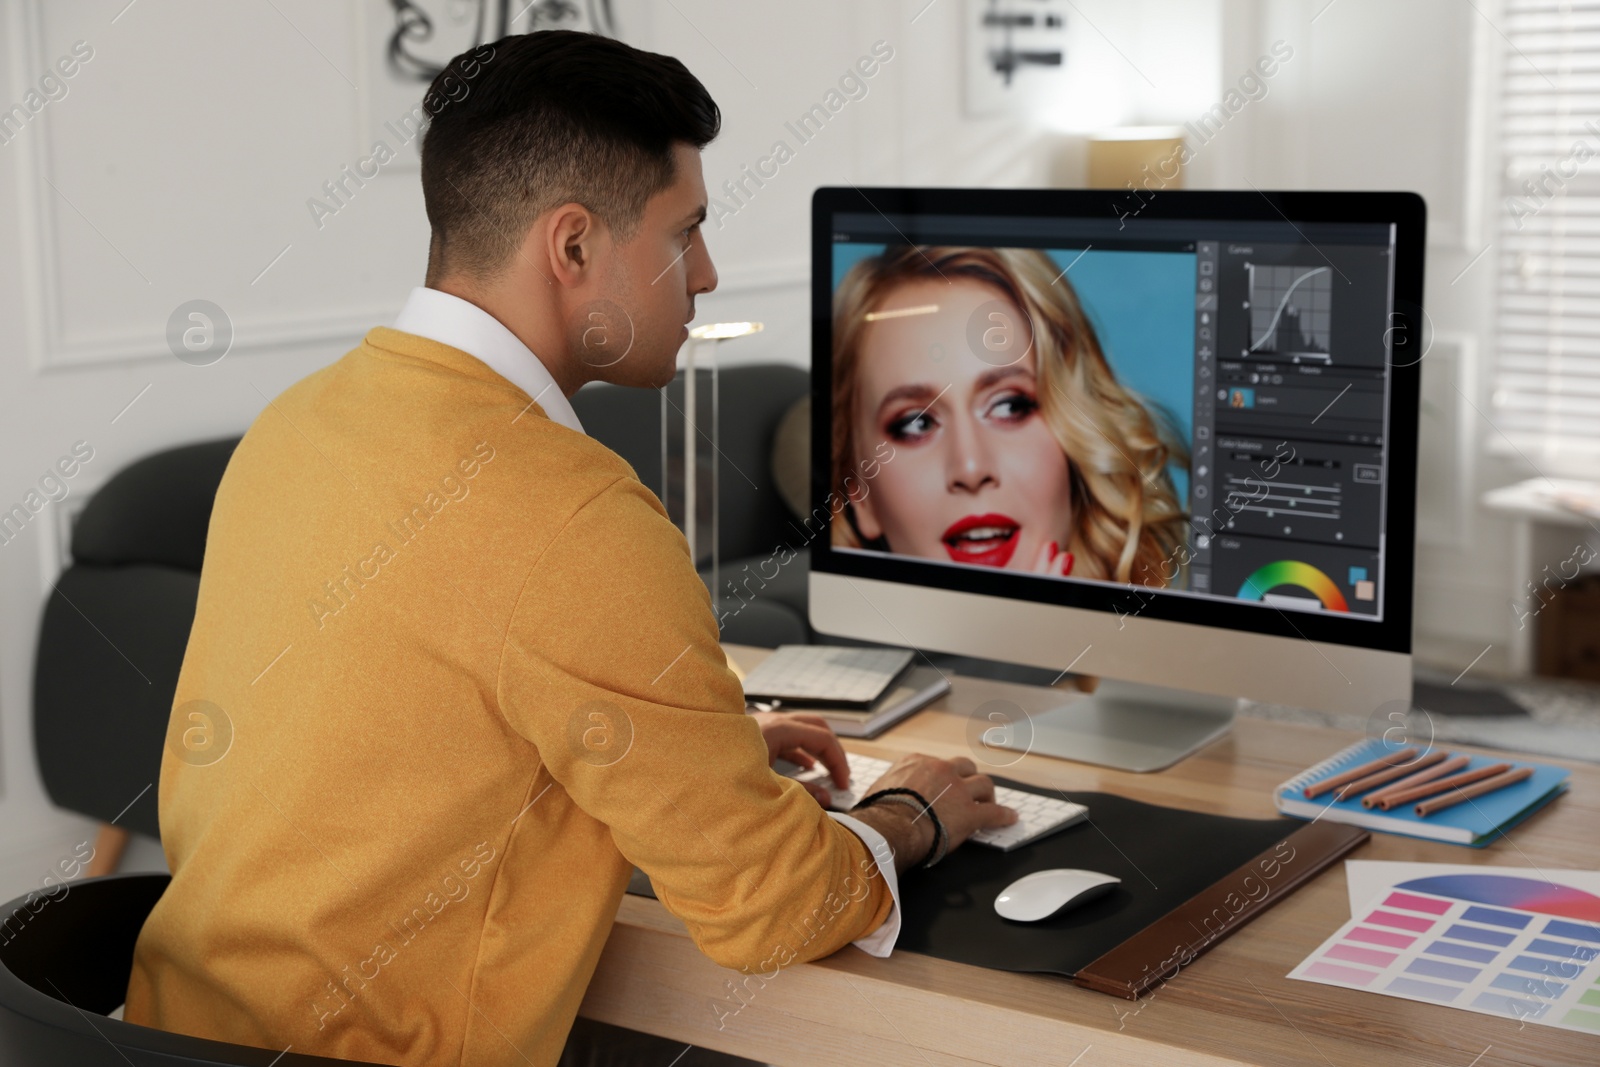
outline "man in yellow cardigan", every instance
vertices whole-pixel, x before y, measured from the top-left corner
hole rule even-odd
[[[390,1063],[483,1065],[576,1063],[567,1038],[634,864],[713,961],[762,975],[852,944],[887,956],[899,927],[897,878],[936,849],[1014,819],[970,761],[910,757],[883,779],[930,800],[932,811],[887,802],[837,816],[769,766],[779,756],[824,763],[844,785],[844,751],[821,720],[748,715],[685,540],[623,459],[585,435],[567,399],[588,380],[658,388],[670,380],[696,297],[717,285],[700,227],[708,206],[698,151],[716,135],[721,115],[702,85],[677,61],[592,35],[554,32],[512,37],[455,58],[430,89],[421,181],[432,232],[427,278],[394,323],[271,401],[241,441],[216,494],[194,623],[174,701],[173,736],[227,727],[225,749],[169,744],[159,783],[160,828],[173,879],[138,941],[124,1018],[154,1027],[275,1049]]]

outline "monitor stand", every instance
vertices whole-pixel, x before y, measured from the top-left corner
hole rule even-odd
[[[994,746],[1141,773],[1160,770],[1172,765],[1228,732],[1239,703],[1238,699],[1115,680],[1102,680],[1095,693],[1046,710],[1027,713],[1031,729],[1007,729],[1005,742],[996,739]]]

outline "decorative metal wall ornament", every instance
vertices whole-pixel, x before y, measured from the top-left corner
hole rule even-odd
[[[514,31],[513,26],[526,20],[524,32],[559,28],[583,30],[614,38],[617,34],[611,0],[446,0],[445,4],[423,0],[389,0],[394,13],[394,27],[387,44],[387,67],[396,78],[405,81],[430,82],[442,71],[444,63],[416,54],[416,49],[433,41],[444,18],[459,26],[471,19],[475,23],[472,39],[448,54],[455,54],[501,38]],[[443,16],[436,13],[438,8],[448,8]],[[513,3],[520,5],[513,13]]]

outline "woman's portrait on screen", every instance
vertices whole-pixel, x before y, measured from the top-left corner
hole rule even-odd
[[[1176,585],[1188,518],[1172,468],[1187,476],[1189,446],[1167,411],[1121,383],[1071,282],[1045,251],[1034,249],[900,245],[860,258],[843,273],[834,292],[832,489],[848,502],[832,519],[833,545],[1036,574],[1158,586]],[[863,480],[862,465],[885,454],[887,442],[894,456]]]

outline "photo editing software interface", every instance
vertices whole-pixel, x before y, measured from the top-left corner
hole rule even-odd
[[[856,440],[879,432],[895,449],[852,514],[853,528],[835,549],[913,557],[942,566],[989,566],[1029,572],[1044,580],[1134,583],[1171,594],[1382,620],[1385,591],[1385,491],[1396,233],[1389,223],[1198,219],[1116,219],[840,212],[831,217],[835,374],[854,374],[853,400]],[[1004,329],[1018,302],[1005,289],[1025,294],[1031,334],[1008,382],[961,372],[949,352],[977,354],[971,366],[999,363],[981,350],[987,322]],[[1169,444],[1166,462],[1143,466],[1142,504],[1092,473],[1096,453],[1136,458],[1153,433]],[[944,447],[943,478],[918,474],[918,465]],[[896,291],[894,282],[916,258],[921,288]],[[979,308],[963,319],[960,286],[977,284]],[[994,476],[948,474],[975,455]],[[906,384],[918,378],[951,388],[933,399]],[[1078,558],[1057,566],[1052,548],[1071,544]],[[855,300],[877,270],[874,306]],[[1004,282],[974,284],[972,263]],[[938,326],[941,284],[953,314]],[[1040,396],[1049,388],[1063,394],[1053,413]],[[1137,552],[1125,548],[1131,525],[1141,528]],[[1007,477],[1020,492],[1000,506]],[[914,533],[918,519],[944,543]],[[918,334],[907,316],[928,311]],[[1046,433],[1027,433],[1027,420],[1038,419]],[[995,458],[1010,448],[1036,457]],[[855,350],[845,363],[840,338]]]

